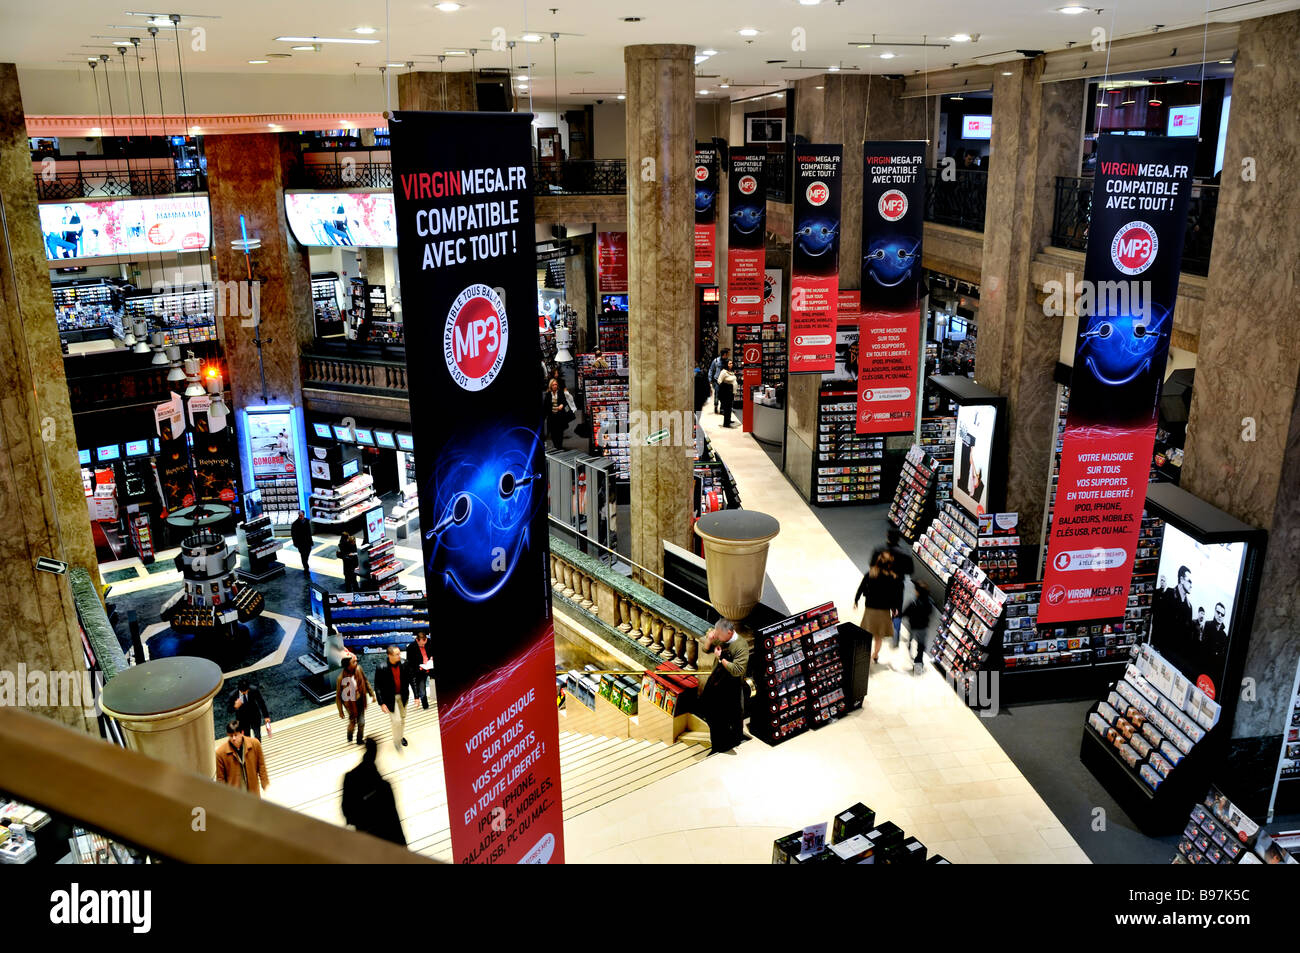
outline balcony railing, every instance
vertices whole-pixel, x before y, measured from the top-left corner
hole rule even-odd
[[[303,385],[335,390],[395,396],[407,394],[407,369],[404,363],[377,361],[346,357],[307,354],[302,356],[302,375]]]
[[[304,164],[291,176],[295,187],[326,190],[389,189],[393,188],[392,162],[368,160],[360,163],[350,156],[334,154],[332,163],[313,162]]]
[[[556,161],[540,160],[534,163],[534,195],[572,195],[625,194],[627,189],[626,161],[622,159],[600,160],[570,160]]]
[[[945,178],[943,169],[926,169],[927,182],[924,221],[983,232],[984,227],[987,193],[988,173],[984,170],[953,169],[951,178]]]
[[[1090,177],[1057,177],[1051,240],[1054,246],[1081,251],[1086,251],[1092,208],[1094,178]],[[1195,183],[1192,190],[1185,235],[1185,241],[1181,271],[1202,276],[1207,274],[1213,239],[1213,234],[1219,196],[1219,186]]]
[[[207,192],[206,173],[198,171],[152,170],[123,171],[118,172],[84,171],[33,174],[39,200],[62,200],[82,198],[107,198],[137,196],[151,196]]]

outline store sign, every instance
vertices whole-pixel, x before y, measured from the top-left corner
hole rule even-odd
[[[335,193],[313,192],[285,192],[286,211],[290,227],[299,244],[306,246],[396,247],[396,237],[393,193],[385,191]],[[445,223],[431,218],[425,226],[427,232],[434,237],[441,232]]]
[[[727,298],[726,319],[728,324],[754,324],[763,320],[764,308],[766,193],[762,186],[765,152],[733,147],[730,151],[727,257]]]
[[[599,294],[626,294],[628,290],[628,253],[626,232],[600,232],[597,236],[597,277]]]
[[[210,207],[206,196],[43,203],[38,208],[48,260],[86,258],[202,250],[208,248],[210,232]]]
[[[441,737],[454,858],[464,863],[561,862],[564,857],[554,676],[555,648],[551,615],[544,447],[541,410],[535,391],[541,350],[530,323],[536,299],[530,117],[524,114],[398,112],[391,122],[399,265],[405,295],[410,395],[426,582],[431,616],[441,623],[433,644]],[[526,326],[510,334],[510,309]],[[436,220],[448,225],[432,235],[426,223]]]
[[[753,431],[753,391],[762,384],[763,358],[762,326],[757,324],[736,329],[735,340],[736,350],[740,357],[742,405],[741,412],[742,432],[747,433]]]
[[[1050,533],[1039,620],[1044,624],[1124,616],[1157,426],[1157,406],[1170,344],[1190,190],[1195,141],[1102,136],[1099,145],[1092,218],[1084,269],[1084,287],[1095,289],[1091,311],[1080,315],[1068,416],[1063,438],[1058,492]]]
[[[719,156],[717,148],[707,143],[697,143],[695,149],[694,172],[695,202],[694,257],[695,285],[716,285],[716,230],[719,184]]]
[[[796,147],[793,180],[794,198],[790,311],[789,373],[822,373],[834,370],[839,258],[839,232],[841,224],[841,176],[843,147],[839,145],[802,145]]]
[[[762,317],[763,323],[780,323],[782,316],[782,288],[783,284],[782,273],[780,269],[764,269]]]

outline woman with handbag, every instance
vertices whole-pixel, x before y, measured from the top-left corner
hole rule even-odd
[[[854,605],[855,609],[860,599],[865,601],[865,608],[860,627],[874,636],[872,662],[879,662],[879,653],[886,635],[893,636],[893,617],[901,608],[903,593],[903,577],[896,571],[894,555],[888,549],[879,552],[862,580],[855,595]]]
[[[724,359],[717,381],[718,391],[724,420],[722,426],[728,428],[733,427],[732,414],[737,384],[737,379],[732,368],[732,361]]]
[[[563,450],[563,437],[568,426],[576,417],[576,408],[571,394],[561,386],[557,377],[549,379],[548,388],[543,400],[549,433],[555,450]]]

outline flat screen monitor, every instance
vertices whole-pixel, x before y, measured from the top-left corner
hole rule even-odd
[[[354,443],[352,433],[349,428],[341,425],[332,425],[333,435],[339,442]]]
[[[746,118],[746,143],[785,143],[785,121],[783,117],[753,116]]]
[[[149,442],[147,438],[144,440],[130,441],[125,444],[125,455],[127,458],[145,456],[149,453]]]
[[[391,432],[376,430],[374,434],[377,447],[387,449],[396,449],[395,435]]]
[[[348,479],[358,475],[360,468],[360,459],[352,459],[354,460],[345,461],[342,466],[342,474],[344,479]]]
[[[78,457],[80,465],[88,465],[92,462],[91,457],[91,450],[78,450]]]
[[[121,455],[121,446],[116,444],[98,447],[95,454],[97,462],[105,462],[119,459]]]
[[[409,434],[397,433],[396,437],[398,448],[404,451],[410,452],[414,450],[414,445],[413,436]]]
[[[607,294],[601,296],[602,311],[618,311],[627,312],[629,307],[627,294]]]
[[[1201,109],[1201,105],[1190,105],[1170,108],[1167,115],[1167,135],[1171,137],[1192,137],[1198,135]]]
[[[48,260],[59,260],[202,250],[209,247],[210,217],[208,198],[204,195],[149,199],[122,199],[41,203],[39,215]]]
[[[156,437],[152,441],[152,448],[154,453],[160,453],[160,438]]]
[[[974,516],[988,512],[989,489],[992,475],[990,471],[996,464],[991,454],[997,423],[997,407],[985,404],[969,404],[958,407],[953,480],[953,499]]]
[[[970,140],[991,140],[992,124],[992,115],[985,115],[974,114],[963,116],[961,139]]]
[[[352,193],[291,192],[285,194],[286,209],[290,227],[299,243],[307,246],[396,247],[395,208],[392,192],[360,192]]]
[[[375,447],[375,439],[372,431],[368,429],[355,428],[356,442],[360,445]]]
[[[384,509],[381,504],[366,511],[366,542],[370,545],[383,541],[385,537]]]
[[[720,300],[720,289],[717,287],[705,287],[702,292],[702,302],[707,303],[718,303]]]
[[[329,424],[321,423],[313,423],[313,432],[318,436],[329,440],[333,435]]]

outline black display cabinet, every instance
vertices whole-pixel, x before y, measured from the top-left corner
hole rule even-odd
[[[952,480],[952,499],[973,515],[1000,512],[1005,510],[1008,450],[1007,399],[964,376],[936,375],[929,378],[929,383],[941,396],[956,406],[956,426]]]

